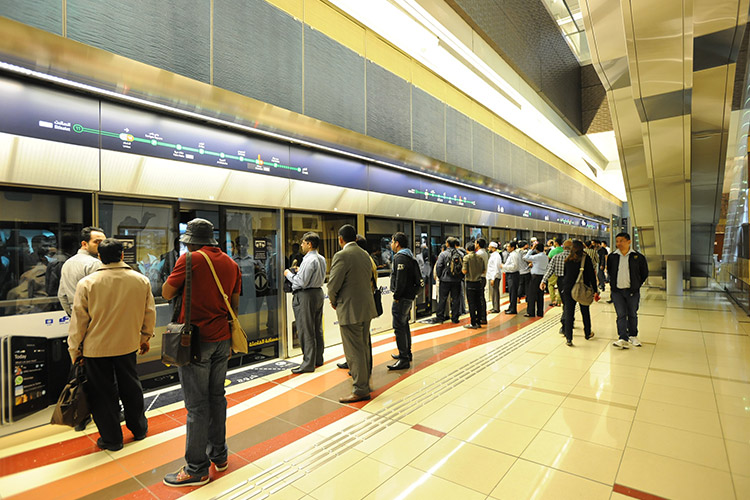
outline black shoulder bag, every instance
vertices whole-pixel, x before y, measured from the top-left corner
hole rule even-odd
[[[372,276],[371,279],[374,288],[373,297],[376,309],[376,316],[378,317],[383,314],[383,307],[382,302],[381,291],[377,284],[374,276]]]
[[[192,263],[191,252],[187,251],[186,256],[186,275],[184,287],[185,323],[178,323],[182,301],[178,296],[174,309],[172,320],[167,326],[165,332],[162,336],[162,362],[168,366],[185,366],[194,361],[200,361],[199,331],[197,326],[190,323],[191,319],[192,279]]]

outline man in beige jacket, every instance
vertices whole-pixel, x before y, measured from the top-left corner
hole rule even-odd
[[[143,354],[149,351],[149,340],[153,335],[155,324],[155,306],[149,280],[123,262],[123,244],[112,238],[101,241],[99,248],[99,254],[103,265],[100,269],[85,277],[78,283],[74,299],[68,339],[70,356],[74,362],[82,355],[88,381],[85,388],[94,421],[101,435],[97,442],[98,448],[116,451],[123,447],[123,437],[118,416],[119,412],[118,397],[123,403],[126,426],[133,434],[135,441],[146,438],[148,424],[145,415],[142,388],[136,372],[136,352]]]

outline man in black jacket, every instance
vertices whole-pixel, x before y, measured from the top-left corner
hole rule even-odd
[[[637,347],[641,346],[638,336],[637,323],[637,312],[639,305],[641,287],[648,277],[648,268],[645,256],[632,249],[630,235],[624,232],[616,235],[616,250],[607,257],[607,270],[610,278],[611,298],[614,304],[617,316],[617,327],[619,339],[612,344],[619,349],[628,349],[631,345]]]
[[[388,370],[399,370],[409,368],[412,359],[410,330],[409,323],[411,308],[418,290],[415,284],[422,274],[418,272],[418,265],[414,256],[408,247],[408,237],[402,232],[397,232],[392,237],[390,245],[395,257],[393,262],[390,287],[393,294],[392,316],[394,333],[399,353],[391,356],[397,361],[393,364],[388,366]]]
[[[461,285],[463,280],[462,267],[464,254],[459,247],[460,243],[458,239],[450,236],[446,241],[447,248],[438,257],[435,268],[435,273],[439,281],[439,300],[434,323],[442,323],[449,317],[446,313],[446,302],[450,296],[450,317],[453,323],[459,323],[459,311],[461,299]]]

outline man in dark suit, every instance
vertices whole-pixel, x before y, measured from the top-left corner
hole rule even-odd
[[[370,337],[370,321],[377,315],[371,286],[372,274],[372,262],[368,254],[356,244],[356,231],[353,226],[346,224],[339,229],[339,243],[342,249],[333,256],[328,283],[328,293],[331,304],[337,314],[345,356],[353,379],[353,389],[350,395],[340,398],[340,402],[347,403],[369,400],[371,390],[369,382],[372,370],[372,353]]]

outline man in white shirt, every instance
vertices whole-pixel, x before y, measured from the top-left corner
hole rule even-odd
[[[498,251],[498,245],[495,241],[489,243],[489,257],[486,277],[490,284],[490,293],[493,307],[492,308],[491,313],[500,313],[500,286],[502,278],[501,272],[502,262],[501,252]]]
[[[517,309],[518,291],[520,279],[520,274],[519,272],[524,264],[519,253],[516,251],[517,243],[512,240],[508,245],[508,257],[506,261],[501,267],[506,276],[506,285],[508,290],[510,303],[508,307],[505,311],[505,314],[517,314]]]
[[[61,270],[60,284],[58,290],[58,298],[63,308],[68,315],[72,317],[73,302],[77,284],[84,277],[94,272],[100,268],[102,264],[98,257],[98,246],[106,237],[102,228],[88,226],[81,230],[81,245],[76,255],[65,261]]]
[[[626,349],[631,346],[640,347],[641,343],[638,338],[637,320],[637,313],[640,297],[640,289],[648,277],[648,268],[645,256],[632,249],[629,233],[621,232],[616,237],[616,250],[607,257],[607,268],[610,278],[611,296],[617,315],[617,327],[619,339],[612,344],[619,349]]]

